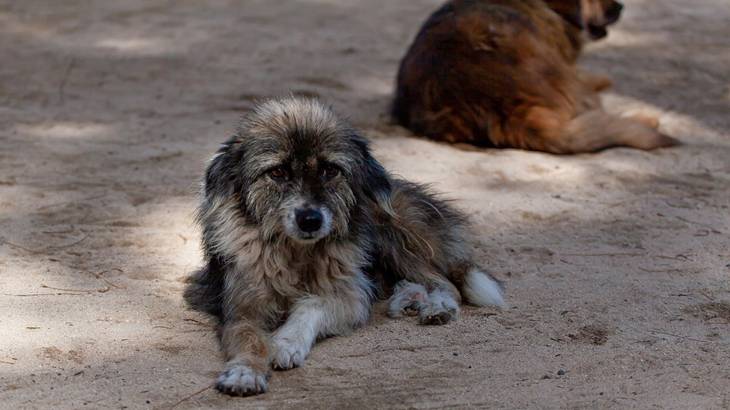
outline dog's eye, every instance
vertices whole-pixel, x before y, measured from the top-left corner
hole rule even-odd
[[[287,170],[282,167],[278,167],[271,169],[268,173],[271,178],[278,181],[287,179],[288,178],[288,174]]]
[[[329,180],[337,176],[340,172],[338,168],[334,166],[329,164],[326,164],[321,167],[319,172],[321,177],[325,180]]]

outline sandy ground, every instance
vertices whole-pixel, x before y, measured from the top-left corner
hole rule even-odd
[[[583,65],[612,76],[617,86],[605,99],[611,110],[642,110],[660,114],[663,130],[686,142],[685,146],[651,153],[622,149],[568,158],[511,150],[467,151],[418,139],[387,123],[386,110],[398,61],[422,20],[440,1],[326,1],[0,0],[0,408],[152,408],[261,407],[284,408],[364,407],[617,408],[730,408],[730,42],[728,0],[633,0],[609,40],[591,47]],[[304,368],[274,375],[267,395],[247,399],[224,397],[209,387],[222,365],[213,329],[204,316],[184,307],[182,279],[201,263],[197,230],[192,221],[197,181],[208,158],[255,99],[291,92],[323,97],[375,139],[376,152],[388,167],[407,177],[433,184],[471,214],[480,234],[480,260],[507,283],[510,308],[505,311],[467,308],[458,322],[442,327],[421,327],[411,320],[388,320],[379,309],[369,325],[350,336],[326,340],[315,347]]]

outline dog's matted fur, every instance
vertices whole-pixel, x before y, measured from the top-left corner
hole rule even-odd
[[[423,324],[444,324],[457,315],[462,295],[475,305],[504,305],[500,285],[473,262],[466,218],[422,186],[391,177],[371,155],[367,140],[318,102],[306,99],[289,98],[264,102],[245,118],[236,136],[227,141],[209,163],[205,178],[202,202],[199,209],[206,266],[195,274],[185,296],[190,303],[221,317],[220,339],[227,364],[217,383],[218,390],[239,396],[265,392],[271,368],[287,369],[301,365],[317,338],[346,333],[367,321],[375,295],[398,282],[390,301],[390,316],[415,313]]]
[[[658,119],[646,116],[622,117],[609,114],[601,108],[598,92],[611,86],[608,78],[580,71],[575,64],[585,37],[600,38],[607,34],[606,27],[618,20],[622,6],[614,0],[451,0],[430,16],[421,29],[401,63],[392,113],[396,121],[416,133],[433,139],[456,143],[467,143],[480,146],[510,147],[564,154],[594,151],[616,146],[650,149],[674,145],[677,141],[657,131]]]

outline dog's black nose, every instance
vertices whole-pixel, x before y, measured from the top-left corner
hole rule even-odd
[[[313,209],[306,209],[304,210],[296,210],[295,215],[296,222],[299,228],[304,232],[310,233],[315,232],[321,228],[323,219],[322,213],[318,211]]]
[[[614,1],[610,5],[605,14],[607,24],[612,24],[616,22],[620,17],[623,6],[621,3]]]

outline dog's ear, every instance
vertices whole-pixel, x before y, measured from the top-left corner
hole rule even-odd
[[[568,22],[572,24],[581,30],[585,29],[585,23],[583,17],[583,11],[581,3],[581,0],[545,0],[546,4],[555,12]]]
[[[361,165],[361,180],[359,181],[363,194],[371,200],[377,203],[386,212],[391,213],[392,209],[390,202],[392,187],[390,176],[384,168],[371,154],[369,143],[366,139],[358,135],[354,135],[353,138],[361,157],[360,167]]]
[[[229,197],[235,193],[242,191],[242,185],[240,172],[237,172],[242,156],[242,148],[236,144],[237,137],[234,136],[224,143],[221,146],[209,163],[205,174],[204,185],[204,193],[207,198],[211,198],[216,196]]]

